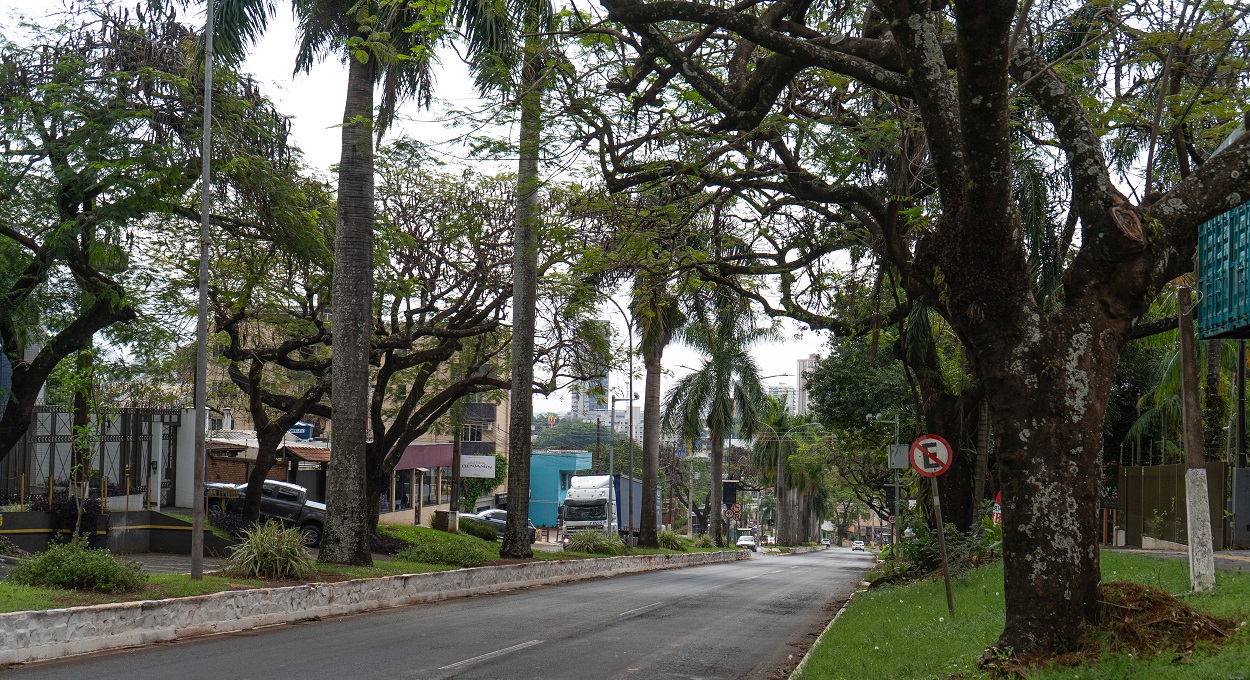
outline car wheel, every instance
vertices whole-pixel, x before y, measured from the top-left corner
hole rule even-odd
[[[322,529],[319,525],[313,524],[307,524],[300,527],[304,535],[304,542],[306,547],[313,548],[318,547],[322,539]]]

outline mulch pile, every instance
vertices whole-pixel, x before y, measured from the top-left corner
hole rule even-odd
[[[1100,586],[1098,598],[1101,621],[1086,631],[1080,649],[1060,654],[1038,652],[1022,655],[1010,661],[986,664],[1008,675],[1027,676],[1030,669],[1046,666],[1073,666],[1095,663],[1105,655],[1130,654],[1137,657],[1152,657],[1162,653],[1173,653],[1176,661],[1184,661],[1200,646],[1209,651],[1216,651],[1238,628],[1238,620],[1213,616],[1197,610],[1164,591],[1130,582],[1106,582]]]

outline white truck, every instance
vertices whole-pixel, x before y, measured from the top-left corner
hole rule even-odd
[[[617,474],[613,475],[579,475],[570,477],[570,483],[564,503],[564,531],[566,535],[589,529],[622,534],[638,533],[641,522],[641,505],[642,487],[641,480]],[[657,492],[657,526],[660,521],[660,510],[662,506]],[[631,508],[630,498],[634,501]]]

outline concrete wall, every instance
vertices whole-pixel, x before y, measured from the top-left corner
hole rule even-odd
[[[523,587],[561,583],[628,573],[741,560],[750,557],[747,551],[635,556],[582,560],[548,561],[290,587],[222,592],[204,596],[0,614],[0,664],[22,663],[202,635],[243,630],[263,626],[497,592]]]
[[[567,494],[567,489],[561,483],[561,472],[571,473],[581,470],[590,470],[592,460],[590,452],[543,452],[535,451],[531,458],[529,519],[538,527],[556,527],[559,523],[559,508]]]

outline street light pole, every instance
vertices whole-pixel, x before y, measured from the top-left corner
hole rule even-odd
[[[628,353],[629,367],[628,381],[630,400],[630,408],[628,416],[628,423],[629,431],[628,435],[629,447],[629,474],[632,481],[633,467],[633,438],[634,430],[633,401],[636,397],[633,390],[634,365],[633,367],[634,351],[633,343],[634,333],[632,317],[612,298],[608,298],[621,314],[626,323],[629,347]],[[627,519],[628,529],[631,536],[633,531],[632,513],[633,507],[632,483],[629,486],[629,503],[630,513]]]

